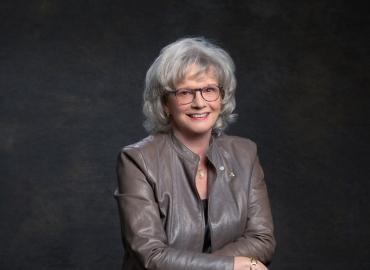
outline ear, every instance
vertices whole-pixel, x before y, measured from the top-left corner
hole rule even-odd
[[[167,107],[165,105],[164,107],[164,112],[167,117],[168,117],[169,113],[169,111]]]
[[[163,105],[163,109],[166,116],[169,117],[170,113],[170,110],[167,104],[167,101],[164,101],[162,107]]]

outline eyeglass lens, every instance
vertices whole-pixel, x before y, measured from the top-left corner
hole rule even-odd
[[[219,96],[220,90],[218,86],[208,86],[203,88],[197,89],[178,89],[175,94],[176,97],[179,103],[183,104],[187,104],[192,102],[195,97],[197,90],[201,93],[202,98],[206,101],[211,102],[217,100]]]

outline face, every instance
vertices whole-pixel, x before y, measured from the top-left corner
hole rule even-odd
[[[221,108],[221,93],[217,100],[210,102],[204,100],[199,91],[197,91],[193,100],[191,103],[183,105],[178,103],[175,95],[169,95],[166,104],[164,105],[166,112],[170,114],[170,119],[172,127],[175,133],[180,133],[180,135],[188,137],[191,136],[210,135],[213,127],[220,114]],[[184,88],[189,89],[197,89],[212,85],[218,85],[218,81],[213,74],[212,71],[202,74],[197,74],[198,69],[194,66],[192,66],[183,81],[176,85],[176,89]]]

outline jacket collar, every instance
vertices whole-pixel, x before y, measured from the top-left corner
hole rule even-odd
[[[171,140],[173,146],[176,152],[181,156],[187,160],[193,163],[198,163],[199,161],[199,156],[191,151],[190,149],[181,142],[179,140],[173,133],[172,131],[168,133]]]
[[[173,133],[174,132],[169,132],[169,136],[173,146],[176,152],[184,158],[189,161],[196,164],[199,162],[199,156],[193,152],[178,139]],[[217,137],[220,136],[216,134],[212,134],[210,144],[206,154],[210,162],[214,163],[217,159],[218,146],[217,145]]]

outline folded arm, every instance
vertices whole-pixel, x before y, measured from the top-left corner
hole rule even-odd
[[[259,162],[258,157],[257,156],[253,164],[249,193],[248,212],[248,220],[243,235],[235,241],[227,244],[221,248],[212,253],[216,255],[254,257],[265,264],[267,264],[271,261],[275,248],[275,241],[273,233],[273,224],[267,190],[262,169]]]
[[[187,270],[191,269],[204,270],[232,270],[234,261],[233,256],[223,255],[207,254],[171,248],[167,244],[167,238],[161,220],[153,189],[146,174],[145,163],[139,151],[135,150],[120,153],[117,166],[118,184],[118,190],[115,195],[117,199],[120,213],[122,232],[124,241],[146,269],[161,270]]]

